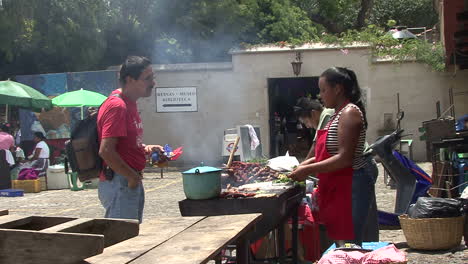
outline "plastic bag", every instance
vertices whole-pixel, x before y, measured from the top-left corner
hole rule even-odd
[[[268,161],[267,165],[272,169],[278,171],[291,171],[295,168],[294,167],[299,165],[299,162],[296,157],[291,156],[290,157],[288,151],[285,156],[281,156],[268,160]]]
[[[468,186],[466,187],[465,187],[460,197],[463,199],[468,199]]]
[[[423,197],[419,197],[416,203],[410,206],[408,213],[409,218],[439,218],[458,217],[462,215],[461,210],[461,202],[455,199],[445,198]]]

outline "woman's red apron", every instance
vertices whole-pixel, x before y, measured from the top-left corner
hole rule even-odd
[[[324,173],[318,173],[319,183],[318,192],[319,190],[319,220],[326,226],[328,235],[332,240],[350,240],[354,239],[354,231],[352,217],[352,185],[353,167],[347,167],[334,172]],[[328,132],[328,126],[323,129],[317,131],[317,135],[315,151],[315,161],[318,162],[327,159],[331,157],[326,148],[326,143]],[[330,125],[334,120],[329,120]]]

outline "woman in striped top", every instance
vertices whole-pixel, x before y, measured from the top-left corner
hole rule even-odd
[[[328,236],[336,241],[337,246],[343,246],[346,240],[361,246],[364,227],[371,200],[372,201],[370,189],[375,182],[367,165],[368,161],[363,155],[367,126],[366,113],[361,97],[361,91],[355,73],[351,70],[339,67],[333,67],[323,72],[319,80],[320,95],[325,107],[335,109],[335,115],[331,117],[324,129],[317,132],[316,152],[314,157],[304,162],[289,175],[292,179],[302,181],[309,175],[316,174],[319,179],[319,213],[320,219],[326,227]]]

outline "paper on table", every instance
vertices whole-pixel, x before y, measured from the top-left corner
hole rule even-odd
[[[296,157],[292,156],[289,156],[289,152],[287,152],[285,156],[281,156],[268,160],[267,166],[271,168],[271,169],[279,171],[291,171],[295,168],[294,167],[299,165],[299,162]]]

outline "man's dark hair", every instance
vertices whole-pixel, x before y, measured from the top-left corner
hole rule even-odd
[[[129,56],[121,66],[119,77],[120,82],[123,84],[127,83],[126,82],[126,77],[129,76],[134,79],[137,80],[140,76],[143,71],[151,64],[151,62],[148,58],[141,56]]]
[[[296,106],[294,106],[294,112],[298,118],[306,118],[311,117],[311,111],[313,110],[317,111],[321,111],[323,110],[323,106],[321,104],[318,100],[312,99],[305,97],[301,97],[303,98],[298,99]]]
[[[34,136],[42,140],[45,140],[46,138],[43,134],[42,132],[36,132],[35,131]]]

